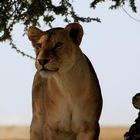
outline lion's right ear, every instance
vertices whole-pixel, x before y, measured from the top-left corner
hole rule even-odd
[[[31,26],[30,28],[29,26],[28,33],[28,37],[30,41],[31,41],[33,46],[35,47],[37,44],[37,43],[41,36],[45,34],[43,31],[35,27]]]

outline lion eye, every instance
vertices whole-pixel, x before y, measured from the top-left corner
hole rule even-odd
[[[41,43],[37,43],[36,48],[36,49],[40,49],[41,47]]]
[[[55,48],[59,48],[64,44],[61,42],[57,42],[54,47]]]

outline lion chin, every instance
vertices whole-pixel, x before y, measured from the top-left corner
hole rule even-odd
[[[59,69],[58,68],[52,69],[47,69],[49,68],[45,69],[47,68],[43,68],[39,70],[39,72],[42,78],[45,77],[47,76],[45,75],[52,74],[56,73]]]

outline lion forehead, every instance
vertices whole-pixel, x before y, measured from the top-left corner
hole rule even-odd
[[[66,35],[66,31],[62,28],[53,28],[51,29],[46,31],[44,35],[41,36],[38,42],[41,43],[45,42],[56,43],[54,42],[62,41],[62,42],[67,38]]]

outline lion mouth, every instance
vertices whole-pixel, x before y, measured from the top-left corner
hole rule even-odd
[[[42,65],[44,66],[40,65],[36,65],[37,71],[40,72],[44,72],[42,73],[47,72],[56,72],[60,69],[58,67],[50,66],[46,66]]]
[[[59,69],[58,68],[54,69],[48,69],[43,67],[43,68],[39,70],[40,72],[44,71],[45,72],[57,72]]]

